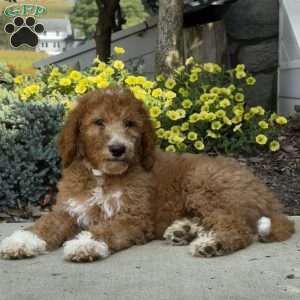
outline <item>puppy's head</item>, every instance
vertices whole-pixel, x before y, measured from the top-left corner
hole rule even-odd
[[[132,165],[141,164],[145,170],[150,170],[154,162],[154,133],[147,113],[141,102],[135,99],[134,95],[129,90],[121,88],[109,89],[111,88],[89,92],[81,98],[75,108],[70,114],[60,135],[59,142],[59,153],[63,161],[64,167],[68,167],[75,159],[85,159],[95,169],[108,174],[121,174],[127,171]]]

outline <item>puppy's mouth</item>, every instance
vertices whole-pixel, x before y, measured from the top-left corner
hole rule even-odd
[[[128,170],[129,164],[125,159],[126,158],[109,158],[104,161],[103,166],[102,168],[104,173],[112,175],[118,175],[122,174]]]

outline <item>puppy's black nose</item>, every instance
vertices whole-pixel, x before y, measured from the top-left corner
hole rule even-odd
[[[109,150],[114,157],[118,157],[122,156],[125,152],[126,148],[124,145],[120,144],[114,144],[112,145],[108,146]]]

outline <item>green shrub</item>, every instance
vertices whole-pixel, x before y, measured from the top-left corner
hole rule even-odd
[[[21,102],[15,94],[4,89],[0,89],[0,187],[0,208],[25,206],[28,202],[35,203],[52,188],[55,187],[60,174],[60,168],[56,148],[56,136],[63,123],[65,110],[62,104],[48,104],[47,100],[36,102]]]

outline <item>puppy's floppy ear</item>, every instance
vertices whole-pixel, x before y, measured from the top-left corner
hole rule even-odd
[[[148,115],[144,108],[143,110],[144,120],[144,124],[143,131],[141,139],[141,164],[146,171],[151,170],[154,164],[155,160],[155,139],[154,130],[152,124]]]
[[[61,132],[59,136],[58,143],[58,149],[59,155],[62,160],[64,167],[68,167],[79,153],[79,135],[80,119],[82,115],[82,105],[80,102],[75,108],[69,115]]]

